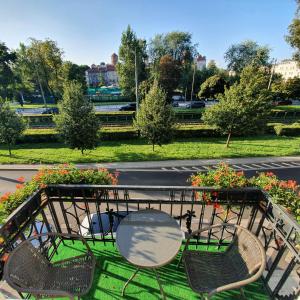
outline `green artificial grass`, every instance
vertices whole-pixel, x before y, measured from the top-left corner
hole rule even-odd
[[[152,151],[152,146],[142,139],[119,141],[103,141],[96,149],[85,152],[83,156],[79,150],[71,150],[61,143],[20,144],[14,147],[11,158],[9,157],[7,147],[3,145],[0,146],[0,163],[4,164],[21,163],[92,163],[134,161],[150,161],[188,159],[226,158],[247,157],[284,156],[300,155],[300,137],[289,137],[269,135],[262,136],[242,137],[233,137],[229,148],[225,148],[226,137],[215,138],[211,137],[204,138],[178,139],[161,147],[155,145],[155,151]]]
[[[136,268],[122,258],[114,244],[108,243],[96,242],[95,244],[88,242],[97,260],[97,264],[92,287],[89,293],[80,299],[91,300],[128,299],[132,300],[136,299],[155,300],[160,299],[160,290],[153,271],[145,269],[140,271],[133,280],[127,287],[125,297],[121,297],[121,293],[122,287],[135,270]],[[194,300],[199,299],[199,295],[192,291],[188,284],[183,266],[177,267],[178,260],[180,256],[180,253],[173,262],[166,266],[158,269],[162,285],[167,299],[174,300],[183,299]],[[58,249],[58,253],[54,256],[53,261],[59,260],[82,254],[85,248],[81,242],[76,242],[66,241],[65,245],[61,244]],[[247,299],[256,300],[260,300],[269,299],[261,281],[259,281],[247,286],[244,290]],[[237,289],[217,294],[211,299],[215,300],[241,299],[240,293]],[[216,251],[217,247],[211,247],[210,251]]]

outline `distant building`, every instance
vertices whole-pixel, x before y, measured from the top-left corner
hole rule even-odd
[[[118,55],[115,53],[114,52],[111,56],[111,63],[113,66],[117,66],[116,65],[118,62]]]
[[[285,80],[296,77],[300,77],[300,69],[296,61],[290,59],[286,59],[275,65],[274,70],[275,73],[280,74],[281,74],[284,80]]]
[[[90,68],[85,72],[87,85],[90,87],[96,87],[102,82],[107,86],[118,86],[118,76],[117,74],[115,65],[116,65],[118,61],[118,57],[114,52],[111,57],[111,64],[106,64],[102,62],[98,65],[92,64]]]
[[[206,57],[201,55],[199,55],[196,59],[195,63],[196,61],[197,70],[203,70],[206,66]]]

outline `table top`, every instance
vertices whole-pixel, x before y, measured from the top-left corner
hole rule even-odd
[[[116,244],[122,256],[131,263],[137,266],[142,267],[155,268],[163,266],[169,263],[177,254],[180,248],[183,238],[183,234],[178,223],[168,214],[158,210],[151,209],[147,210],[142,210],[130,213],[120,223],[117,229]]]

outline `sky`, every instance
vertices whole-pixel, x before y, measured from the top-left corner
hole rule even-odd
[[[219,66],[225,67],[224,54],[230,45],[249,39],[256,41],[260,44],[269,46],[272,50],[271,57],[279,60],[292,57],[293,50],[286,42],[284,37],[287,33],[287,29],[295,14],[296,6],[295,0],[154,0],[0,0],[0,41],[5,42],[9,48],[16,49],[20,42],[27,43],[29,37],[40,39],[50,38],[57,41],[59,47],[64,50],[64,58],[79,64],[88,64],[104,62],[110,62],[110,57],[113,52],[118,53],[121,35],[129,23],[139,38],[143,38],[149,41],[155,34],[173,31],[187,31],[192,33],[193,43],[197,43],[199,53],[206,56],[208,60],[215,60]]]

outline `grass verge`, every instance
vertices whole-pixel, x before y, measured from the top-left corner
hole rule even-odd
[[[18,164],[22,163],[26,164],[31,163],[86,163],[116,162],[129,161],[145,161],[181,159],[206,159],[210,158],[239,157],[281,156],[300,155],[300,137],[289,137],[269,135],[264,136],[242,137],[234,137],[229,148],[225,148],[226,137],[216,138],[209,137],[185,139],[177,139],[170,143],[161,147],[156,146],[154,151],[152,151],[152,146],[142,139],[122,141],[103,141],[95,150],[87,151],[82,156],[80,151],[68,149],[63,143],[57,143],[23,144],[17,145],[13,151],[12,157],[9,157],[7,148],[2,145],[0,148],[0,163],[5,164],[14,163]]]

